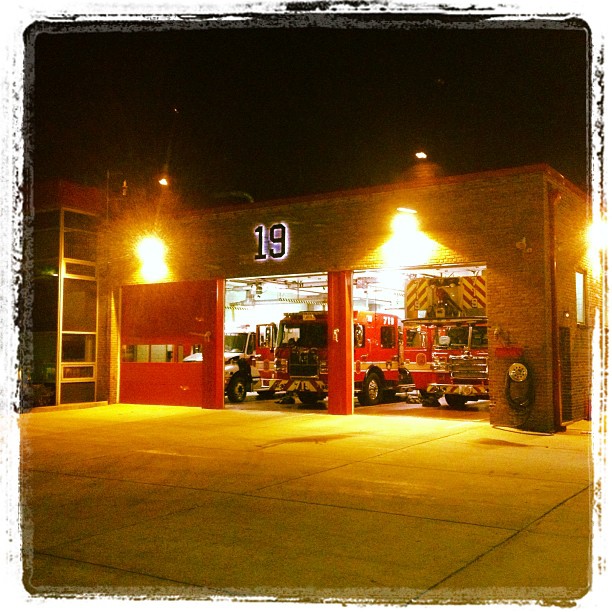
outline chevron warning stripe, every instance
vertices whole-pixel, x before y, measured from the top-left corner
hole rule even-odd
[[[429,306],[428,301],[428,289],[429,283],[428,279],[419,279],[408,283],[406,287],[405,306],[407,312],[426,308]]]
[[[486,309],[486,282],[484,276],[472,276],[470,277],[463,277],[462,282],[463,287],[461,308],[464,310],[475,308],[479,308]]]

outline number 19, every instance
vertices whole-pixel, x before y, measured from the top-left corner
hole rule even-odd
[[[257,260],[264,260],[269,256],[274,259],[280,259],[286,256],[288,251],[287,240],[287,229],[285,225],[281,223],[277,223],[269,227],[266,233],[266,229],[262,224],[254,230],[257,237],[257,253],[254,258]]]

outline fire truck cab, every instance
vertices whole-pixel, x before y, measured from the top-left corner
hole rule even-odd
[[[384,397],[406,392],[414,388],[410,374],[403,365],[403,339],[401,322],[397,315],[354,311],[353,316],[354,350],[354,389],[360,405],[371,406],[380,403]],[[280,380],[280,387],[288,394],[296,394],[302,403],[312,404],[324,399],[328,393],[328,313],[323,311],[319,312],[308,312],[287,313],[280,323],[275,358],[276,377]]]
[[[488,356],[486,302],[486,279],[485,270],[471,276],[427,277],[413,279],[407,282],[405,289],[405,351],[406,365],[412,375],[423,406],[439,406],[439,398],[443,396],[450,407],[461,408],[470,400],[488,399]]]
[[[404,326],[406,339],[404,352],[407,367],[411,373],[416,387],[420,394],[423,405],[430,406],[439,406],[439,398],[444,396],[449,406],[457,408],[464,407],[467,401],[488,398],[488,377],[487,358],[488,354],[487,325],[485,318],[424,321],[404,320]]]
[[[224,345],[225,371],[225,391],[230,402],[239,403],[244,401],[248,392],[256,391],[260,397],[273,396],[275,389],[273,363],[277,326],[273,323],[257,325],[254,330],[249,327],[245,327],[225,333]],[[202,361],[202,352],[194,352],[183,361]]]

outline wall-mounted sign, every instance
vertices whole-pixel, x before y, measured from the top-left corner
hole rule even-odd
[[[263,225],[257,226],[254,231],[256,237],[257,249],[254,259],[259,261],[263,261],[269,258],[280,260],[286,258],[289,252],[289,231],[288,226],[284,223],[275,223],[268,228]]]

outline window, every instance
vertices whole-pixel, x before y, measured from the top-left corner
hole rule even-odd
[[[64,366],[63,369],[63,379],[71,379],[94,378],[94,366]]]
[[[582,272],[576,272],[575,276],[576,292],[576,307],[577,325],[586,325],[585,288],[585,274]]]
[[[48,230],[35,230],[33,247],[34,253],[34,260],[40,260],[47,259],[57,261],[59,252],[59,233],[57,229],[52,229]]]
[[[33,306],[32,310],[33,328],[33,332],[45,332],[49,331],[56,332],[58,324],[58,278],[50,275],[35,279],[33,289]]]
[[[67,331],[85,331],[96,332],[97,299],[97,289],[96,282],[92,281],[67,278],[64,281],[63,314],[63,329]]]
[[[95,216],[87,214],[82,214],[75,211],[65,210],[64,213],[64,228],[80,229],[88,231],[95,232],[97,228],[98,222]]]
[[[91,334],[80,334],[64,333],[62,336],[62,362],[93,362],[95,359],[95,335]]]
[[[359,324],[354,324],[354,348],[362,348],[365,344],[365,333],[364,326]]]
[[[95,382],[70,382],[61,384],[61,402],[66,403],[91,402],[95,401]]]
[[[78,230],[66,230],[64,233],[64,258],[95,262],[96,258],[96,238],[95,234]]]
[[[382,348],[394,348],[396,344],[395,335],[395,328],[391,326],[381,326],[381,344]]]
[[[122,362],[163,363],[173,362],[174,358],[174,345],[158,344],[149,345],[145,344],[142,345],[122,345]],[[178,354],[182,357],[183,351],[181,346]]]
[[[172,360],[172,344],[151,344],[151,357],[150,361],[153,363],[166,363]]]
[[[96,274],[96,270],[95,265],[77,263],[73,262],[65,261],[65,271],[67,275],[83,276],[93,278],[95,278]]]
[[[426,347],[426,333],[422,332],[417,329],[407,329],[406,332],[406,346],[409,347],[423,348]]]
[[[488,347],[488,327],[474,327],[472,333],[472,348],[483,347]]]
[[[253,354],[255,351],[255,338],[254,334],[250,334],[249,336],[248,343],[246,351],[247,351],[246,354],[249,355]]]
[[[300,324],[286,323],[281,326],[280,333],[280,344],[283,346],[291,346],[295,344],[310,348],[321,348],[327,346],[327,324],[319,323],[302,323]]]

